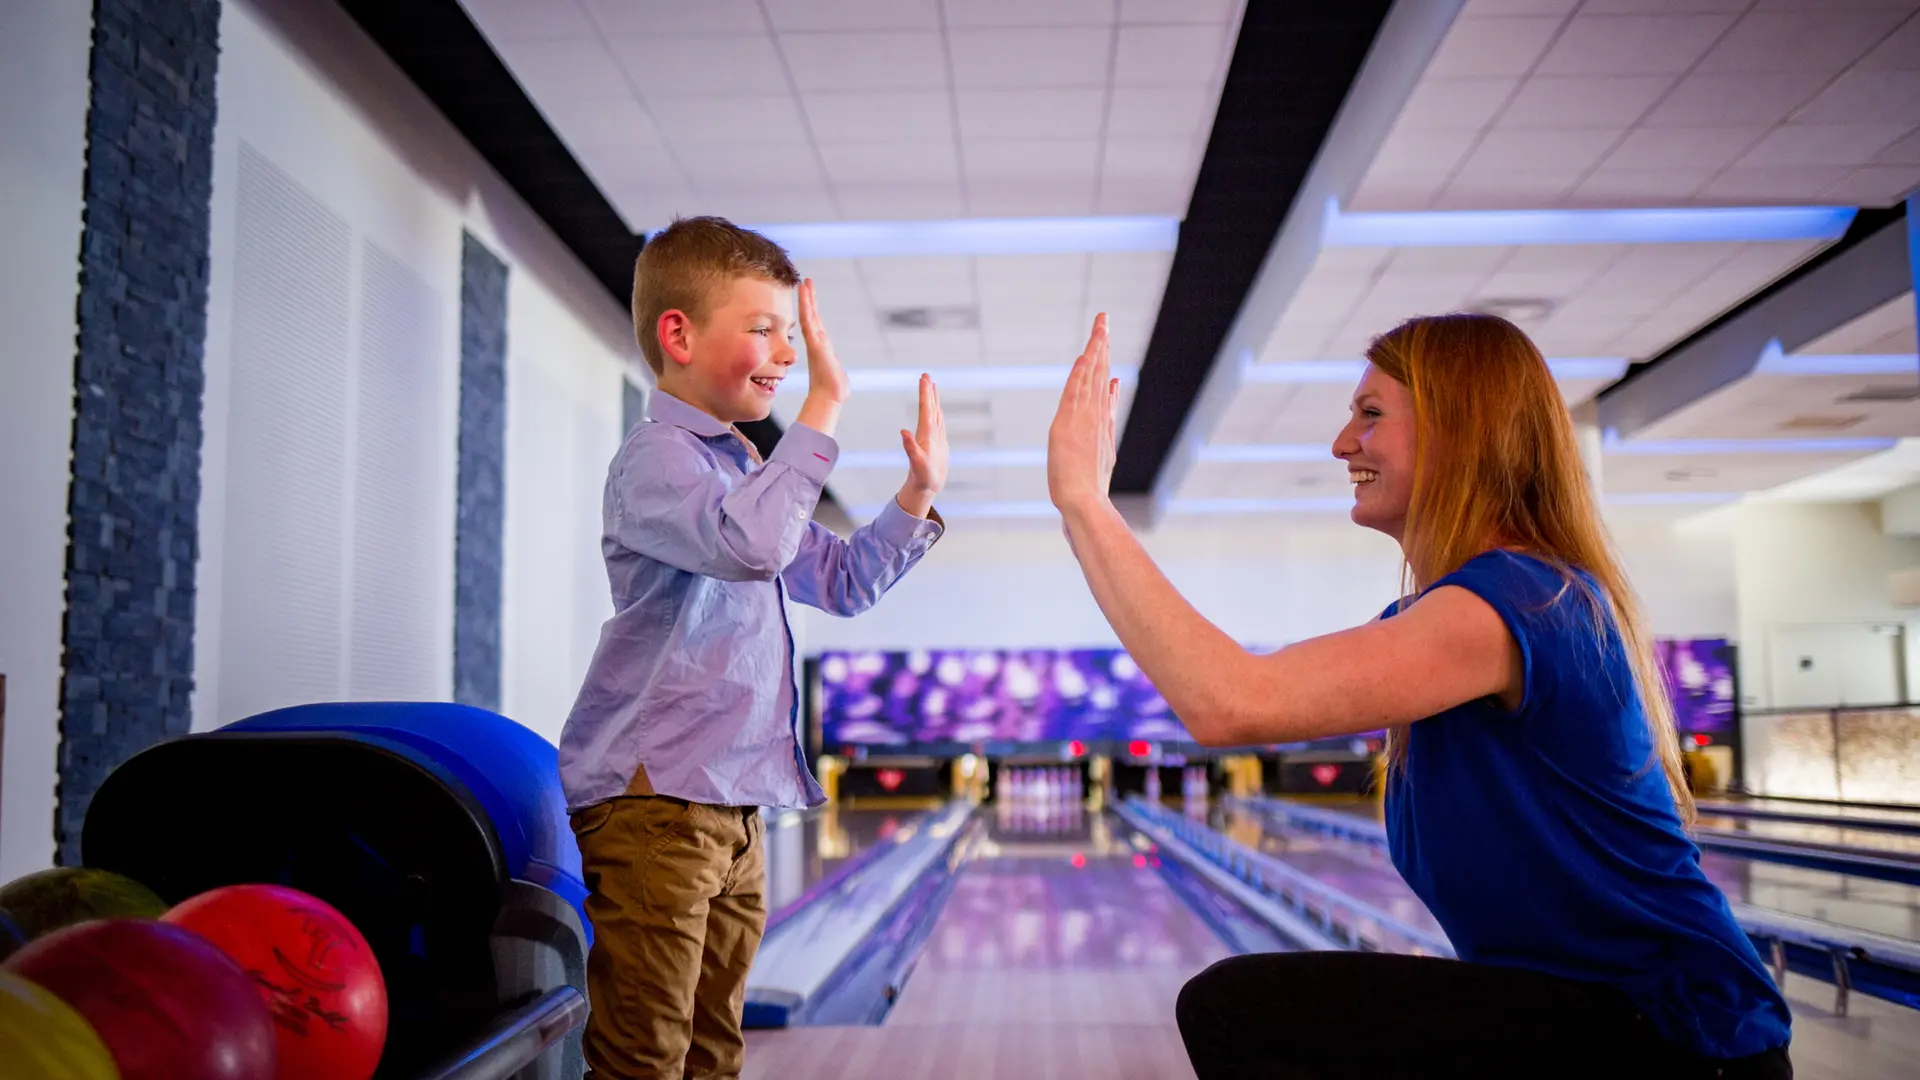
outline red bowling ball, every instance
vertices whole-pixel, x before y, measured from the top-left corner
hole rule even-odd
[[[187,929],[145,919],[106,919],[71,926],[30,943],[10,957],[4,967],[54,993],[89,1022],[117,1063],[122,1080],[273,1080],[278,1075],[273,1018],[244,971],[218,949]]]
[[[176,905],[164,919],[199,934],[223,951],[251,976],[260,996],[270,1008],[277,1032],[281,1080],[367,1080],[377,1067],[384,1045],[388,1019],[384,979],[369,944],[354,926],[333,907],[306,893],[280,886],[251,884],[217,888]]]

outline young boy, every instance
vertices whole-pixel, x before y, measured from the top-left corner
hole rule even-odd
[[[812,291],[777,244],[716,217],[678,220],[646,244],[636,264],[632,309],[640,346],[658,381],[647,421],[636,426],[612,463],[605,492],[603,548],[616,612],[606,625],[560,742],[560,770],[590,894],[586,909],[596,935],[587,966],[591,1012],[583,1045],[595,1080],[738,1077],[745,1056],[741,1027],[746,978],[765,926],[763,834],[758,807],[810,807],[825,801],[800,745],[788,599],[846,617],[866,610],[929,549],[944,529],[930,502],[945,483],[947,444],[936,388],[922,376],[917,433],[901,432],[910,473],[895,502],[845,542],[810,519],[838,452],[832,436],[849,383],[817,314]],[[798,284],[799,329],[807,344],[808,392],[797,419],[764,463],[734,423],[768,417],[776,385],[795,364],[791,318]]]

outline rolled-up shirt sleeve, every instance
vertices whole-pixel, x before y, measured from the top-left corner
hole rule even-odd
[[[736,481],[727,476],[691,433],[664,424],[627,443],[609,485],[609,525],[613,539],[643,555],[679,569],[727,581],[773,580],[801,551],[826,480],[837,457],[837,444],[828,436],[797,423],[788,429],[767,461]]]
[[[872,607],[884,593],[924,555],[945,530],[937,513],[921,520],[905,512],[891,499],[877,517],[844,541],[825,527],[810,521],[796,555],[781,577],[792,597],[799,602],[842,617],[857,615]]]

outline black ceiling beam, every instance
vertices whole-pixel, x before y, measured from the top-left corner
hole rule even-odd
[[[336,0],[339,4],[545,223],[625,311],[630,306],[633,265],[645,238],[632,233],[602,192],[582,168],[456,0]],[[738,425],[764,456],[772,453],[781,431],[772,419]]]
[[[1112,489],[1119,495],[1151,492],[1222,345],[1392,5],[1390,0],[1248,0],[1207,148],[1180,233],[1161,306],[1142,366],[1116,462]]]
[[[1891,207],[1861,209],[1839,241],[1648,362],[1634,366],[1624,378],[1603,390],[1596,400],[1600,425],[1626,439],[1677,410],[1751,374],[1768,342],[1776,339],[1788,353],[1913,289],[1905,203]]]

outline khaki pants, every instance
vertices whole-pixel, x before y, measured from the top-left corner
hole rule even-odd
[[[763,823],[756,808],[714,806],[648,794],[629,794],[584,809],[571,816],[588,889],[587,912],[595,936],[588,960],[590,1013],[583,1044],[592,1080],[674,1080],[738,1077],[745,1054],[741,1023],[747,974],[765,929]],[[634,790],[650,791],[643,774],[635,780]]]

